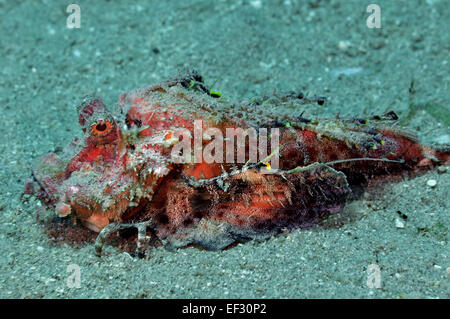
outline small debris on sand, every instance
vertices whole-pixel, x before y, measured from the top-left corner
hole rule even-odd
[[[405,226],[404,222],[399,219],[396,219],[395,221],[395,225],[397,229],[401,229],[405,228]]]
[[[437,181],[435,179],[431,179],[427,181],[427,186],[428,186],[432,188],[436,187],[437,185]]]

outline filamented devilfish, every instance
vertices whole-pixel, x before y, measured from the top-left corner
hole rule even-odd
[[[312,118],[304,115],[310,107],[324,104],[324,98],[290,92],[236,102],[208,88],[200,75],[194,72],[173,80],[121,94],[116,112],[109,112],[99,97],[87,98],[78,108],[80,125],[84,133],[83,139],[77,138],[59,154],[51,153],[38,158],[33,167],[34,184],[38,184],[37,195],[61,217],[71,215],[93,231],[100,232],[96,242],[96,250],[99,255],[107,237],[118,230],[134,227],[138,230],[138,253],[144,252],[149,231],[169,249],[194,244],[210,249],[222,249],[235,242],[267,237],[286,229],[311,225],[342,209],[353,187],[363,185],[369,179],[408,171],[413,173],[449,162],[449,148],[438,149],[420,145],[413,133],[394,125],[398,117],[394,112],[363,118]]]

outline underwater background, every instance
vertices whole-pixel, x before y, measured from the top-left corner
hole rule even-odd
[[[121,92],[160,82],[192,68],[198,70],[213,89],[236,99],[278,91],[299,90],[327,97],[327,103],[316,111],[324,116],[352,116],[378,114],[393,110],[400,116],[399,123],[417,133],[423,143],[450,144],[450,54],[450,0],[353,1],[344,0],[136,1],[0,1],[0,148],[0,297],[5,298],[450,298],[449,277],[450,171],[445,167],[368,192],[347,204],[344,210],[314,227],[283,234],[261,242],[253,241],[224,250],[211,252],[192,247],[169,251],[160,246],[154,247],[145,259],[133,258],[115,246],[108,245],[102,258],[95,256],[92,242],[76,246],[54,240],[46,234],[45,223],[55,218],[53,211],[44,212],[39,202],[30,195],[20,196],[31,173],[31,164],[38,156],[65,146],[76,136],[81,136],[76,109],[85,94],[98,94],[113,109]],[[372,14],[365,9],[371,2],[381,7],[381,28],[369,28],[366,20]],[[71,2],[80,6],[81,28],[68,28],[67,19],[72,12],[65,11]],[[78,289],[68,285],[72,264],[80,268],[81,281]],[[373,270],[379,269],[380,288],[370,286]]]

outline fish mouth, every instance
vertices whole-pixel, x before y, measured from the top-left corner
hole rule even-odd
[[[31,186],[32,190],[31,194],[32,194],[37,198],[46,206],[54,211],[60,217],[64,217],[68,216],[74,212],[74,208],[65,200],[65,196],[60,196],[58,192],[55,192],[54,185],[49,185],[49,179],[54,181],[54,176],[45,178],[37,171],[33,171],[32,176],[33,180],[30,182],[34,185]],[[109,219],[99,214],[92,212],[87,218],[81,219],[81,222],[89,229],[97,233],[101,231],[105,226],[109,224]]]

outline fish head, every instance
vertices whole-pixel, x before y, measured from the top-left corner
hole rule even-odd
[[[126,126],[126,119],[130,114],[120,114],[115,116],[107,110],[100,98],[95,97],[86,99],[78,108],[78,120],[84,134],[82,138],[75,138],[60,154],[52,153],[46,154],[37,159],[33,166],[33,175],[36,182],[39,186],[40,197],[45,199],[45,203],[55,209],[58,216],[62,217],[72,215],[79,219],[91,230],[99,231],[111,222],[123,219],[132,215],[151,199],[159,182],[170,170],[170,164],[161,150],[163,149],[158,141],[161,134],[139,135],[142,130]]]

